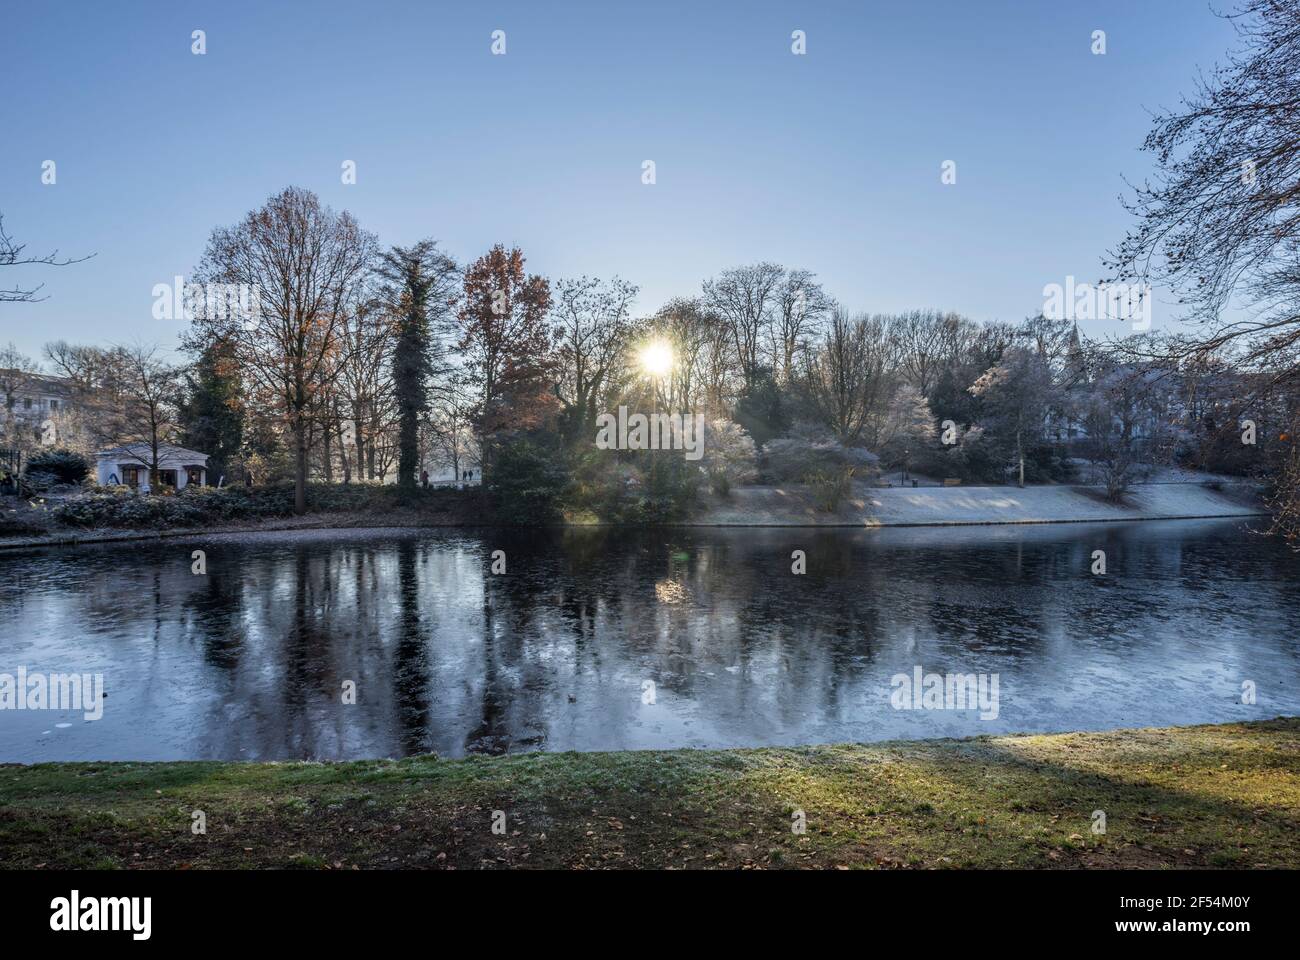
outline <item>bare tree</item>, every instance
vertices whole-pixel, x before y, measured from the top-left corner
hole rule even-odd
[[[345,319],[340,331],[346,363],[341,366],[337,383],[339,402],[347,410],[346,441],[355,450],[357,479],[376,479],[375,452],[391,398],[391,384],[387,377],[396,340],[392,314],[378,298],[364,298]]]
[[[675,298],[667,303],[646,322],[649,337],[671,343],[675,357],[675,363],[665,385],[665,402],[668,410],[680,412],[706,411],[711,418],[719,418],[724,415],[731,361],[730,339],[723,322],[698,299]]]
[[[246,285],[256,292],[257,309],[196,318],[194,336],[202,342],[213,336],[226,339],[237,354],[241,371],[254,390],[275,408],[292,442],[295,461],[295,510],[305,513],[309,447],[313,418],[319,413],[318,396],[346,366],[351,355],[343,337],[348,318],[356,312],[376,250],[375,236],[361,229],[348,212],[335,213],[310,192],[293,186],[276,195],[234,227],[213,229],[198,272],[208,281]]]
[[[107,351],[99,347],[70,344],[60,340],[44,344],[43,351],[46,359],[51,365],[56,375],[66,378],[80,391],[90,391],[103,386],[109,370]]]
[[[796,375],[802,354],[807,350],[811,341],[820,331],[821,326],[835,305],[815,280],[815,274],[805,269],[791,269],[785,273],[784,281],[779,288],[772,322],[769,329],[771,365],[779,382],[788,383]]]
[[[898,342],[900,367],[903,373],[923,397],[929,397],[936,384],[943,369],[956,360],[969,335],[969,322],[954,313],[944,313],[933,310],[912,310],[896,317],[891,324]]]
[[[895,391],[886,404],[873,431],[873,446],[878,450],[888,448],[894,451],[900,451],[905,458],[909,451],[932,440],[936,432],[934,419],[925,397],[911,384],[903,383]]]
[[[1049,365],[1055,369],[1063,365],[1069,354],[1077,332],[1072,320],[1064,319],[1047,319],[1042,313],[1027,318],[1021,326],[1019,333],[1027,343],[1048,361]]]
[[[1092,463],[1099,468],[1109,501],[1119,502],[1130,485],[1139,457],[1137,446],[1138,415],[1130,379],[1122,374],[1111,374],[1101,378],[1094,384],[1085,400],[1082,419],[1087,431],[1087,447]]]
[[[578,279],[556,281],[551,314],[555,318],[559,370],[557,393],[570,419],[569,426],[576,436],[593,430],[603,395],[626,363],[632,331],[630,309],[638,291],[637,286],[616,277],[607,282],[585,276]]]
[[[756,381],[764,365],[762,351],[764,340],[779,302],[786,275],[785,269],[777,264],[763,262],[727,270],[704,284],[703,295],[707,305],[723,319],[730,337],[745,385],[750,386]]]
[[[1159,167],[1155,180],[1138,186],[1126,206],[1140,220],[1106,262],[1116,278],[1165,283],[1175,291],[1198,332],[1171,341],[1171,356],[1213,352],[1231,341],[1242,344],[1242,364],[1259,367],[1280,363],[1280,375],[1293,380],[1300,372],[1300,194],[1300,0],[1244,0],[1231,15],[1241,44],[1177,109],[1158,113],[1142,148],[1155,154]],[[1233,303],[1253,306],[1243,316],[1227,309]]]
[[[156,346],[136,345],[116,348],[112,351],[116,364],[121,403],[112,417],[102,421],[99,429],[106,431],[99,439],[105,444],[113,443],[120,446],[125,454],[147,468],[152,490],[159,486],[159,467],[166,446],[175,442],[179,427],[177,412],[180,395],[180,368],[160,357]]]
[[[76,258],[60,258],[57,250],[43,256],[25,255],[26,244],[17,243],[6,231],[3,222],[3,214],[0,212],[0,267],[9,267],[31,265],[64,266],[81,262],[91,258],[94,254]],[[36,287],[22,288],[16,285],[11,289],[0,289],[0,302],[32,303],[47,299],[37,295],[44,285],[39,283]]]
[[[474,399],[469,388],[453,370],[436,386],[429,423],[434,461],[450,466],[455,480],[460,479],[467,464],[473,463],[479,454],[473,428]]]
[[[1233,403],[1239,410],[1256,404],[1280,385],[1293,391],[1300,378],[1300,0],[1243,0],[1228,16],[1237,31],[1239,46],[1174,109],[1158,113],[1143,146],[1157,157],[1158,170],[1153,181],[1137,186],[1126,206],[1139,220],[1105,263],[1116,278],[1163,284],[1175,291],[1189,327],[1165,339],[1158,355],[1168,366],[1194,367],[1233,348],[1237,370],[1261,376],[1231,380],[1248,391]],[[1297,412],[1291,408],[1291,425],[1279,433],[1292,450],[1278,461],[1275,531],[1295,542],[1290,519],[1300,514],[1300,491],[1294,453]]]
[[[126,387],[128,374],[124,366],[123,348],[105,348],[96,346],[70,344],[65,341],[45,343],[44,356],[53,374],[66,380],[71,392],[70,405],[72,422],[60,427],[60,434],[68,433],[71,444],[88,453],[107,442],[116,440],[128,394]]]
[[[882,347],[889,335],[882,317],[850,317],[846,309],[837,305],[832,310],[828,327],[818,348],[810,352],[805,361],[802,382],[812,407],[821,421],[843,445],[850,446],[863,441],[866,427],[886,395],[886,352]]]

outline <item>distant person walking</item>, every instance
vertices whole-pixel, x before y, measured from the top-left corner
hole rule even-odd
[[[427,470],[422,470],[420,479],[422,487],[427,489],[429,485],[429,476]]]

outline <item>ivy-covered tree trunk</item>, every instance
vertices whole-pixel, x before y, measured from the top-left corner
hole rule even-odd
[[[380,274],[388,282],[387,297],[390,309],[394,312],[397,332],[392,361],[393,389],[398,415],[398,487],[408,495],[417,490],[419,462],[419,421],[429,408],[429,381],[434,369],[433,316],[441,314],[450,301],[456,268],[453,260],[437,251],[434,241],[424,240],[409,248],[395,247],[383,256]],[[371,455],[372,471],[374,452],[372,446]]]

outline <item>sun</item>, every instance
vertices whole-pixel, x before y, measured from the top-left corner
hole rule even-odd
[[[639,356],[641,368],[647,374],[653,377],[662,377],[666,375],[672,370],[674,358],[672,349],[670,345],[661,341],[655,341],[648,344],[641,349]]]

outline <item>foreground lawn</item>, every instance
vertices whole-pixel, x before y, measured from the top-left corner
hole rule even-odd
[[[346,763],[86,763],[0,766],[0,868],[489,868],[493,867],[648,868],[1300,867],[1300,717],[1245,724],[1075,734],[757,750],[542,754],[446,761],[431,757]],[[1091,832],[1095,810],[1105,811],[1106,833]],[[203,811],[207,834],[193,833],[194,811]],[[494,810],[505,812],[505,833],[493,833]],[[798,810],[806,816],[806,833],[791,830]]]

